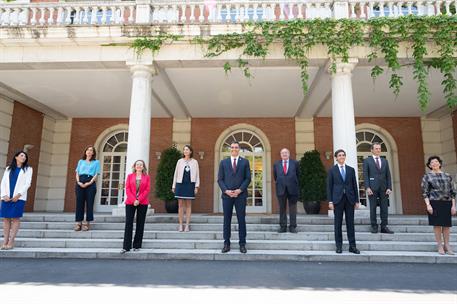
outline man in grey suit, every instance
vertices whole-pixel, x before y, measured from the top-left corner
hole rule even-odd
[[[391,175],[388,162],[385,158],[380,158],[381,150],[381,144],[377,142],[374,142],[371,147],[372,156],[365,159],[363,163],[363,173],[366,191],[369,197],[370,205],[370,211],[371,233],[377,233],[378,229],[376,211],[378,203],[380,207],[381,227],[381,233],[393,234],[394,232],[387,227],[388,223],[388,207],[389,203],[388,198],[392,191]]]
[[[297,209],[297,203],[299,191],[299,166],[297,161],[290,158],[290,151],[284,147],[280,152],[281,160],[275,162],[273,170],[276,187],[276,193],[280,208],[280,224],[279,233],[283,233],[287,231],[287,216],[286,212],[287,208],[287,200],[289,205],[289,216],[290,220],[289,231],[292,233],[297,233],[296,227],[297,227],[296,219]]]

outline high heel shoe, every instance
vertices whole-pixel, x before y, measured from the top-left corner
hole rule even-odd
[[[446,245],[445,243],[444,248],[445,253],[447,253],[449,255],[455,255],[455,254],[452,249],[451,249],[449,244]]]
[[[179,225],[178,231],[181,232],[183,232],[183,225]]]
[[[438,252],[440,255],[444,255],[445,253],[444,249],[442,245],[438,245]]]
[[[185,226],[185,230],[183,231],[188,232],[190,231],[189,225],[187,223]]]

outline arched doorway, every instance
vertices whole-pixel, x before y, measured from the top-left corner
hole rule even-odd
[[[393,193],[389,199],[389,208],[388,212],[391,214],[402,214],[402,209],[400,195],[399,179],[398,172],[398,165],[395,144],[392,138],[388,141],[387,134],[378,130],[374,130],[374,128],[363,128],[363,126],[358,126],[356,131],[357,151],[358,177],[360,196],[360,200],[363,205],[368,206],[368,197],[365,190],[365,186],[363,174],[363,160],[372,155],[371,150],[371,144],[377,142],[381,144],[381,157],[386,159],[389,163],[391,173]]]
[[[243,125],[238,128],[232,127],[221,135],[216,143],[215,172],[216,178],[220,160],[230,157],[230,144],[234,141],[240,142],[240,155],[249,160],[251,169],[251,182],[248,188],[248,195],[246,212],[251,213],[264,213],[271,212],[271,192],[270,167],[270,146],[263,132],[252,126]],[[215,190],[215,201],[217,202],[215,206],[215,212],[222,212],[222,202],[220,190],[216,181]]]
[[[97,184],[98,186],[95,210],[99,212],[111,212],[112,209],[123,202],[124,198],[124,184],[126,176],[126,164],[127,152],[128,132],[125,130],[117,130],[104,137],[106,138],[100,143],[100,154],[101,170],[100,179]]]

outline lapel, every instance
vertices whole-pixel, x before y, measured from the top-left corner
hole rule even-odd
[[[281,173],[280,174],[284,175],[282,176],[287,176],[290,170],[290,167],[291,163],[289,158],[289,166],[286,174],[285,172],[284,174],[283,163],[284,165],[283,160],[280,160],[279,163],[279,169]]]

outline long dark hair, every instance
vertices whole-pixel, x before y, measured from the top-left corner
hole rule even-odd
[[[22,169],[25,173],[25,171],[28,167],[28,155],[25,151],[21,150],[17,152],[16,152],[12,158],[12,159],[8,168],[10,171],[10,176],[11,176],[17,167],[16,157],[20,155],[22,153],[26,156],[26,160],[25,161],[22,165]]]
[[[86,148],[85,148],[81,158],[82,160],[86,160],[86,153],[89,148],[92,148],[93,150],[93,154],[90,160],[91,161],[96,159],[96,150],[94,146],[92,145],[88,145],[90,146],[86,146]]]

